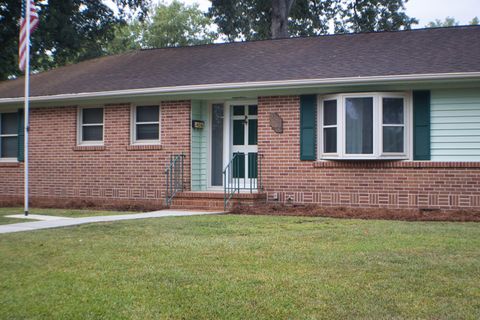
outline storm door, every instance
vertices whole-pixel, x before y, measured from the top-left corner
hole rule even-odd
[[[231,114],[231,156],[233,160],[233,178],[242,189],[249,189],[256,188],[258,171],[257,169],[258,157],[258,149],[257,145],[258,135],[258,107],[254,104],[248,105],[232,105],[230,110]]]

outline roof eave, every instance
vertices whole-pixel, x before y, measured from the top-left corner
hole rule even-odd
[[[480,72],[463,72],[461,73],[447,73],[379,76],[334,78],[320,79],[308,79],[273,81],[250,82],[234,83],[212,84],[147,88],[108,91],[53,95],[47,96],[38,96],[30,97],[30,102],[59,102],[78,101],[103,98],[119,98],[145,96],[182,95],[186,95],[210,93],[224,93],[251,90],[275,90],[316,87],[356,85],[373,85],[378,84],[413,83],[429,81],[445,81],[480,80]],[[11,104],[17,104],[24,101],[24,97],[17,97],[15,98],[0,98],[0,105]]]

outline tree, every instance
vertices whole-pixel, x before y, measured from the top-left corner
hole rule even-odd
[[[334,2],[340,0],[313,0],[315,1],[301,0],[288,1],[286,0],[241,0],[237,1],[223,0],[209,0],[213,3],[208,12],[208,16],[213,18],[218,27],[220,32],[225,35],[227,41],[233,41],[237,39],[250,40],[266,39],[274,37],[284,37],[290,35],[302,36],[328,32],[328,19],[331,15],[331,9]]]
[[[443,20],[437,19],[428,23],[425,27],[430,28],[448,27],[459,26],[461,22],[457,21],[454,17],[447,17]],[[469,23],[469,25],[479,25],[480,23],[479,19],[478,17],[474,17]]]
[[[293,4],[295,0],[272,0],[271,28],[270,31],[273,38],[284,38],[289,36],[288,27],[288,17]]]
[[[340,6],[337,10],[337,17],[335,20],[335,33],[358,32],[391,31],[405,29],[411,29],[412,25],[417,24],[419,20],[409,17],[405,12],[405,4],[408,0],[355,0],[351,1],[347,1],[346,5]]]
[[[142,48],[152,48],[193,45],[211,43],[217,38],[217,33],[212,30],[212,23],[210,18],[206,17],[202,11],[198,8],[198,4],[188,6],[176,0],[169,5],[163,4],[154,7],[152,16],[146,18],[143,22],[136,19],[127,25],[117,27],[115,31],[115,37],[108,47],[109,53],[115,53]]]
[[[209,0],[213,3],[209,10],[208,14],[218,26],[220,32],[224,34],[228,41],[233,41],[238,38],[247,40],[283,37],[290,35],[299,36],[324,34],[331,31],[330,25],[334,25],[334,31],[338,33],[343,32],[359,32],[389,30],[410,29],[418,20],[406,16],[404,4],[409,0],[296,0],[292,1],[284,0],[241,0],[237,1],[223,0]]]
[[[40,18],[39,28],[32,34],[31,64],[34,71],[42,71],[50,68],[99,56],[105,54],[105,46],[114,36],[114,26],[124,23],[127,18],[133,16],[144,17],[148,10],[149,0],[111,0],[115,8],[111,8],[104,2],[97,0],[51,0],[47,1],[35,1]],[[0,81],[20,74],[18,67],[18,46],[19,24],[21,9],[20,0],[0,0],[0,42],[2,46],[0,50]]]
[[[437,19],[434,21],[429,22],[426,26],[428,28],[448,27],[457,26],[460,24],[455,18],[451,17],[446,17],[443,21],[439,19]]]

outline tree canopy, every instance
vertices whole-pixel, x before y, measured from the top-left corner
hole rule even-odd
[[[211,19],[205,16],[203,12],[199,9],[197,4],[188,6],[176,0],[174,0],[170,5],[161,4],[153,8],[151,14],[143,21],[136,19],[127,25],[118,25],[115,30],[115,37],[110,43],[107,48],[108,53],[117,53],[133,49],[191,45],[211,43],[217,38],[217,33],[212,30]]]
[[[461,23],[454,18],[452,17],[446,17],[444,20],[438,19],[435,20],[430,22],[425,26],[428,28],[447,27],[457,26]]]
[[[283,14],[287,19],[288,34],[296,36],[302,36],[323,34],[333,31],[337,33],[352,32],[361,32],[409,29],[419,21],[408,16],[405,12],[405,3],[409,0],[297,0],[293,1],[285,0],[241,0],[237,1],[223,0],[210,0],[212,4],[208,14],[218,26],[220,32],[224,34],[227,40],[243,39],[247,40],[258,39],[266,39],[277,36],[272,31],[272,23],[279,23],[271,20],[281,19]],[[288,36],[280,32],[279,37]]]
[[[449,27],[455,26],[459,26],[461,22],[457,21],[454,17],[447,17],[443,20],[439,19],[429,22],[426,26],[428,28]],[[478,17],[474,17],[469,23],[469,25],[479,25],[480,23],[479,19]]]
[[[39,13],[40,19],[39,27],[31,36],[32,47],[31,51],[32,57],[31,61],[32,69],[39,71],[66,64],[76,62],[105,54],[105,47],[114,37],[114,26],[125,22],[128,17],[135,15],[142,19],[148,11],[150,0],[111,0],[115,8],[110,7],[105,3],[98,0],[50,0],[46,1],[35,1]],[[0,81],[19,74],[18,65],[18,46],[19,24],[21,9],[21,2],[17,0],[0,0],[0,42],[2,46],[0,50]]]

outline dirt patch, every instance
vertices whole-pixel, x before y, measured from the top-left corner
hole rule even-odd
[[[246,206],[242,206],[238,205],[233,207],[230,212],[234,214],[267,215],[292,216],[309,216],[322,217],[366,219],[398,220],[405,221],[456,221],[460,222],[473,221],[480,222],[480,210],[460,210],[404,209],[360,208],[334,207],[323,207],[316,205],[297,205],[275,204],[262,204],[264,205]]]

